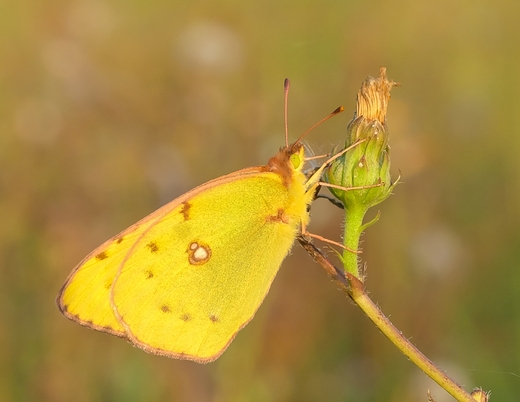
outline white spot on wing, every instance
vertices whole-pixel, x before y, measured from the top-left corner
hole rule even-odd
[[[191,242],[188,248],[189,262],[194,265],[200,265],[206,263],[210,258],[211,254],[211,250],[208,245],[204,245],[198,242]]]

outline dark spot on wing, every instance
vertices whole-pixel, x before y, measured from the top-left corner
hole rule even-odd
[[[186,322],[190,320],[190,318],[189,314],[186,313],[180,316],[181,321],[182,320]]]
[[[106,251],[104,251],[100,253],[95,256],[96,259],[101,261],[102,260],[106,259],[107,257],[108,259],[108,255]]]
[[[219,320],[217,316],[213,314],[212,313],[209,317],[210,321],[212,321],[214,323],[218,322]]]
[[[150,279],[154,277],[154,275],[153,271],[149,270],[147,270],[146,273],[146,279]]]
[[[192,205],[188,202],[184,202],[182,205],[181,214],[182,214],[185,221],[189,220],[190,218],[189,213],[191,206]]]
[[[124,240],[124,236],[122,236],[116,239],[116,243],[119,244]]]
[[[285,213],[284,209],[280,208],[277,212],[277,215],[273,215],[267,216],[266,221],[269,222],[279,222],[287,224],[289,223],[289,218]]]
[[[147,244],[147,246],[152,253],[157,253],[159,249],[159,248],[156,242],[151,242]]]
[[[161,307],[161,311],[163,311],[165,313],[170,313],[171,311],[170,307],[167,305],[162,305]]]

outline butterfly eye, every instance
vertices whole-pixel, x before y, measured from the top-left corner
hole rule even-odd
[[[301,163],[301,159],[300,155],[296,154],[292,154],[290,157],[290,160],[294,168],[297,169],[300,167]]]

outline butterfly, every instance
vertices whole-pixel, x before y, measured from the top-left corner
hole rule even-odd
[[[306,155],[301,139],[288,145],[286,123],[286,145],[263,166],[251,167],[217,178],[199,186],[175,199],[110,239],[88,254],[73,270],[57,295],[57,306],[66,317],[84,326],[124,338],[149,353],[204,363],[211,362],[221,355],[236,335],[252,318],[264,299],[281,264],[298,236],[304,232],[309,222],[309,206],[314,199],[325,164],[308,177],[303,171]],[[338,108],[324,120],[342,110]],[[286,109],[288,85],[286,80]]]

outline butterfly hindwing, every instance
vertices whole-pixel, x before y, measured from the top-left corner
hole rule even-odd
[[[58,304],[63,313],[68,317],[86,326],[122,337],[126,336],[125,331],[115,316],[110,301],[110,293],[113,282],[120,265],[127,255],[128,251],[137,240],[141,233],[149,226],[144,222],[139,222],[106,242],[97,248],[80,263],[71,274],[62,288],[58,297]]]

